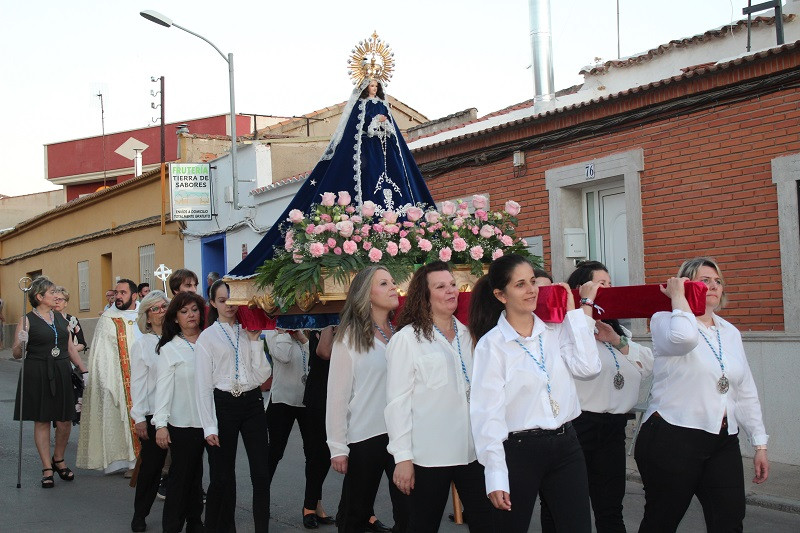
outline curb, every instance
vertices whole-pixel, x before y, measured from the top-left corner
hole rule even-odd
[[[788,513],[800,514],[800,500],[750,492],[745,495],[746,504]],[[629,471],[626,475],[626,480],[638,484],[642,484],[641,475],[636,471]]]

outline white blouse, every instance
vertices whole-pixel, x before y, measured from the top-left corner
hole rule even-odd
[[[396,463],[407,460],[424,467],[467,465],[476,459],[469,418],[469,406],[466,395],[467,387],[459,357],[457,339],[460,343],[461,353],[470,381],[472,381],[473,349],[471,337],[467,328],[456,319],[457,334],[452,343],[434,329],[431,342],[422,335],[417,339],[412,325],[405,326],[393,336],[387,348],[387,402],[385,417],[389,441],[388,450],[394,457]]]
[[[332,457],[349,455],[349,444],[363,441],[373,437],[387,433],[384,411],[386,404],[386,378],[387,374],[386,345],[378,339],[373,338],[373,346],[366,352],[359,352],[350,347],[349,341],[333,343],[327,389],[326,422],[327,443]]]
[[[581,410],[573,377],[590,378],[597,375],[601,369],[596,342],[582,310],[568,311],[564,323],[546,323],[534,315],[534,326],[530,337],[521,337],[508,322],[504,311],[495,327],[480,339],[475,349],[475,377],[470,411],[478,459],[484,465],[487,494],[497,490],[509,491],[508,473],[503,445],[510,432],[539,428],[544,429],[555,429],[580,415]],[[559,406],[558,414],[554,416],[547,390],[547,377],[517,341],[523,344],[531,354],[541,361],[539,338],[541,334],[544,363],[550,377],[551,395]]]
[[[155,412],[151,423],[157,428],[164,427],[168,424],[178,427],[191,427],[198,428],[202,427],[197,406],[197,397],[195,379],[195,348],[183,338],[177,336],[161,348],[157,358],[156,367],[157,377],[155,397]]]
[[[304,407],[303,400],[306,386],[303,382],[303,376],[308,374],[309,368],[309,341],[305,341],[302,345],[287,333],[280,333],[276,330],[269,330],[265,333],[268,350],[273,360],[273,380],[270,395],[271,402],[284,404],[297,407]]]
[[[662,418],[674,425],[702,430],[714,434],[719,433],[723,416],[727,413],[729,434],[737,434],[740,423],[748,434],[752,445],[765,445],[768,441],[757,391],[745,354],[740,332],[729,322],[714,314],[712,327],[708,328],[696,319],[693,314],[678,310],[670,312],[659,312],[652,317],[651,322],[655,360],[652,399],[644,417],[646,421],[656,410]],[[729,391],[723,395],[717,391],[717,383],[722,374],[721,367],[709,344],[719,353],[720,349],[717,339],[717,332],[722,346],[722,358],[729,383]]]
[[[198,409],[205,436],[219,434],[213,393],[214,389],[230,392],[236,376],[236,347],[238,342],[239,353],[238,382],[244,392],[260,387],[271,375],[272,371],[265,354],[261,340],[251,341],[244,329],[237,322],[234,326],[217,321],[201,332],[196,344],[196,383],[198,399]]]
[[[638,403],[642,379],[651,375],[653,367],[653,350],[629,340],[629,351],[626,356],[609,344],[596,341],[596,345],[602,366],[600,373],[596,376],[591,378],[576,378],[575,383],[582,411],[597,413],[604,413],[623,414],[627,413]],[[624,385],[620,390],[614,387],[614,378],[617,372],[614,356],[619,366],[619,371],[624,379]],[[595,321],[586,315],[587,323],[591,332],[595,330]],[[627,337],[631,338],[631,332],[624,330]]]
[[[154,352],[160,337],[152,333],[142,335],[132,346],[130,353],[131,378],[130,389],[132,404],[130,415],[136,424],[146,420],[145,416],[154,414],[155,402],[156,374],[156,361],[159,356]]]

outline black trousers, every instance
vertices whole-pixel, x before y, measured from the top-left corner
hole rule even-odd
[[[630,417],[626,414],[619,414],[584,412],[572,422],[580,443],[586,463],[592,510],[594,514],[596,532],[601,533],[625,533],[622,504],[625,493],[626,473],[625,428]],[[540,494],[541,498],[541,512],[542,532],[551,533],[557,531],[545,497]]]
[[[591,533],[591,517],[588,485],[585,460],[577,435],[571,424],[567,424],[561,434],[529,435],[511,434],[504,444],[509,479],[511,511],[501,513],[501,531],[511,533],[524,533],[528,530],[537,495],[541,493],[543,499],[547,501],[554,523],[555,531],[573,533]]]
[[[152,415],[147,415],[146,419],[148,440],[139,439],[141,446],[139,458],[141,462],[136,484],[134,504],[134,516],[145,518],[149,515],[152,505],[156,497],[167,451],[157,446],[155,438],[155,428],[151,423]]]
[[[337,524],[339,533],[363,533],[373,512],[374,503],[380,483],[381,476],[385,474],[388,480],[394,520],[393,532],[406,533],[408,525],[408,497],[398,490],[392,480],[395,464],[393,456],[387,452],[388,434],[382,434],[360,442],[349,444],[348,468],[343,481],[342,494],[337,515]]]
[[[296,420],[300,430],[305,458],[306,483],[308,483],[308,477],[311,448],[308,444],[311,431],[307,412],[307,408],[292,406],[281,403],[275,403],[271,401],[267,409],[267,416],[270,446],[268,455],[269,467],[269,477],[271,481],[279,463],[283,456],[293,426]]]
[[[188,428],[176,427],[169,425],[168,429],[171,441],[170,448],[172,456],[169,482],[167,486],[166,498],[163,509],[162,526],[164,533],[179,533],[186,522],[188,533],[198,532],[204,530],[201,518],[203,509],[202,491],[203,464],[202,459],[205,442],[202,428]]]
[[[741,532],[746,509],[744,487],[743,468],[737,435],[728,435],[726,428],[718,434],[673,425],[654,414],[642,425],[635,448],[635,458],[643,481],[645,493],[645,510],[639,532],[675,532],[695,494],[701,503],[708,532]]]
[[[443,467],[422,467],[414,464],[415,482],[410,497],[410,502],[408,531],[415,533],[434,533],[438,531],[446,503],[448,499],[451,482],[455,483],[456,488],[469,516],[468,526],[470,532],[479,533],[507,531],[497,528],[497,519],[499,512],[495,510],[487,496],[485,487],[484,468],[476,460],[466,465]]]
[[[304,501],[304,508],[311,510],[316,509],[317,502],[322,499],[322,491],[323,485],[331,466],[330,459],[330,451],[327,445],[327,438],[325,426],[325,406],[305,407],[308,420],[308,439],[304,441],[304,446],[308,449],[306,467],[306,481]]]
[[[220,446],[207,446],[210,480],[207,497],[205,521],[206,531],[210,533],[235,531],[236,482],[235,471],[236,456],[240,433],[248,458],[252,488],[252,508],[256,533],[266,533],[269,529],[270,481],[267,455],[269,446],[267,421],[260,389],[256,388],[236,397],[227,392],[214,389],[214,398],[218,427]]]

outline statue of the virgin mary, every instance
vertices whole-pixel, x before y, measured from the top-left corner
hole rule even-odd
[[[378,215],[388,210],[403,215],[409,206],[420,205],[434,206],[434,202],[386,101],[383,87],[392,76],[393,56],[388,45],[374,33],[369,39],[360,42],[350,55],[350,74],[356,85],[343,111],[340,122],[322,157],[282,215],[247,257],[228,274],[234,277],[250,277],[265,260],[272,258],[275,247],[283,245],[284,237],[279,226],[287,219],[289,211],[297,209],[308,215],[312,205],[319,202],[323,193],[345,191],[350,193],[358,209],[367,201],[374,202]]]

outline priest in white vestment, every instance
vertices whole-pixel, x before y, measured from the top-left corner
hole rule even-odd
[[[76,464],[79,468],[102,470],[107,473],[134,468],[140,442],[135,436],[134,423],[129,415],[131,406],[130,385],[130,348],[142,334],[136,324],[137,314],[136,310],[137,286],[132,280],[122,279],[116,285],[115,305],[104,312],[97,322],[89,357],[89,383],[84,393]]]

